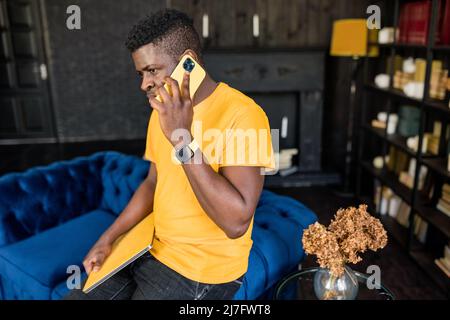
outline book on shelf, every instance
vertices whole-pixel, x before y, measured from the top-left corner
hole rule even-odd
[[[371,121],[371,125],[373,128],[384,129],[386,128],[386,122],[381,121],[377,119],[374,119]]]
[[[422,219],[419,215],[416,214],[414,217],[414,233],[419,242],[424,243],[426,242],[426,237],[428,229],[428,223]]]
[[[402,171],[399,176],[399,182],[404,185],[409,189],[413,189],[414,185],[414,172],[412,175],[411,173],[406,171]],[[421,167],[421,169],[419,173],[418,190],[422,190],[423,189],[426,177],[427,171],[425,167]]]
[[[438,200],[438,204],[442,205],[443,206],[449,210],[450,212],[450,202],[447,200],[443,198],[441,198]]]
[[[428,132],[424,133],[424,137],[426,137],[427,141],[427,152],[434,155],[438,155],[439,153],[439,142],[441,134],[442,123],[439,121],[435,121],[433,125],[433,131],[432,133]]]
[[[446,274],[446,276],[450,278],[450,269],[446,266],[443,258],[439,258],[441,259],[435,259],[434,261],[437,266]]]
[[[426,173],[424,180],[423,185],[421,192],[423,196],[429,199],[432,199],[434,194],[436,180],[435,179],[435,175],[432,170],[428,170]]]
[[[379,214],[383,215],[386,213],[387,207],[388,204],[386,200],[387,196],[390,191],[387,187],[383,187],[379,181],[375,179],[374,184],[374,199],[375,209]]]
[[[398,126],[397,130],[398,134],[404,137],[409,137],[413,136],[418,135],[419,131],[420,123],[420,109],[414,106],[406,105],[401,105],[399,108],[399,119]]]
[[[389,216],[394,218],[397,216],[400,205],[402,201],[401,198],[395,195],[393,195],[390,199],[389,203],[388,214]]]
[[[406,170],[408,166],[410,158],[406,153],[393,146],[391,146],[389,150],[389,157],[387,162],[386,165],[389,171],[394,172],[398,176],[401,172]]]
[[[437,209],[445,214],[450,217],[450,185],[446,183],[442,186],[441,196],[436,206]]]
[[[439,16],[437,32],[436,37],[436,43],[437,43],[441,45],[449,45],[450,43],[450,0],[440,0],[439,3],[439,7],[440,5],[438,12],[440,13]]]
[[[450,203],[450,189],[449,191],[450,185],[446,183],[444,183],[442,187],[442,191],[441,198],[442,198],[448,202]]]
[[[447,193],[450,194],[450,184],[445,183],[444,185],[443,183],[442,191]]]
[[[448,74],[448,70],[443,68],[443,62],[440,60],[433,60],[432,65],[430,77],[430,83],[429,94],[430,98],[440,100],[444,100],[446,95],[447,88]]]
[[[374,202],[376,210],[380,215],[384,215],[388,214],[389,210],[390,210],[396,205],[391,203],[393,198],[398,198],[390,188],[384,186],[382,187],[380,182],[377,180],[375,180],[374,185]]]
[[[449,245],[446,245],[444,248],[444,252],[443,256],[439,258],[434,260],[435,264],[448,276],[446,277],[450,277],[450,249]]]
[[[406,43],[423,45],[427,45],[427,37],[430,24],[431,12],[431,0],[422,0],[420,1],[412,1],[403,3],[400,8],[398,24],[399,37],[398,38],[399,43]],[[438,11],[436,34],[436,43],[440,45],[450,45],[450,0],[438,0]]]
[[[401,200],[397,214],[395,218],[399,224],[406,228],[410,227],[409,226],[409,219],[411,208],[406,202],[402,201]]]
[[[448,196],[443,196],[438,200],[438,204],[440,202],[450,210],[450,199],[448,199]]]
[[[297,155],[298,153],[298,149],[296,148],[291,148],[287,149],[283,149],[275,156],[276,166],[279,170],[282,170],[289,169],[293,166],[292,164],[293,156]]]
[[[415,61],[415,64],[416,70],[414,74],[414,81],[419,82],[425,82],[426,61],[426,60],[421,58],[417,58],[413,61]]]
[[[407,171],[402,171],[399,176],[399,182],[401,183],[410,189],[413,189],[414,185],[414,177],[410,175]]]
[[[443,204],[441,200],[439,200],[437,205],[436,208],[440,211],[447,215],[449,218],[450,216],[450,208],[444,204]]]
[[[399,23],[399,42],[404,43],[408,43],[424,45],[426,44],[430,18],[431,8],[431,0],[423,0],[421,1],[407,2],[402,4],[400,8]]]
[[[450,152],[447,156],[447,171],[449,171],[450,173]]]

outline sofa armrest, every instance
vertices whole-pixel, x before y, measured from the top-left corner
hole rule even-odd
[[[99,206],[102,193],[101,172],[104,154],[98,153],[88,157],[81,157],[68,161],[62,161],[46,166],[32,168],[22,173],[11,173],[0,177],[0,247],[29,237],[42,231],[60,224],[75,217],[90,211]]]

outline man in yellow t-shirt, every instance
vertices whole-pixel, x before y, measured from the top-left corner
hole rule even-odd
[[[152,250],[86,295],[79,290],[70,292],[68,299],[86,298],[107,299],[231,299],[240,287],[242,278],[247,270],[249,254],[252,244],[251,236],[254,214],[263,186],[265,169],[274,169],[274,163],[269,124],[265,113],[253,100],[224,83],[217,83],[207,74],[193,98],[189,98],[189,74],[185,74],[181,85],[169,77],[182,55],[189,54],[203,66],[199,37],[194,28],[191,19],[179,11],[166,9],[149,16],[133,27],[127,41],[137,72],[142,78],[141,89],[146,93],[153,111],[149,121],[145,156],[151,163],[148,176],[135,193],[127,206],[114,223],[101,237],[87,255],[83,263],[88,273],[99,268],[104,260],[110,254],[112,243],[149,214],[154,214],[155,236]],[[183,140],[174,134],[182,132]],[[164,89],[164,84],[169,86],[170,90]]]

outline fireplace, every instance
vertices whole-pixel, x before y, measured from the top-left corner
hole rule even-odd
[[[325,52],[317,50],[307,51],[241,51],[236,50],[230,51],[223,50],[215,51],[210,50],[205,53],[204,58],[207,70],[215,80],[222,81],[252,97],[264,110],[268,116],[271,128],[280,130],[280,138],[279,142],[280,150],[287,150],[297,149],[298,153],[293,159],[292,166],[294,170],[286,170],[275,176],[267,176],[266,185],[275,187],[282,186],[302,186],[330,184],[339,182],[338,175],[323,172],[321,165],[322,119]]]

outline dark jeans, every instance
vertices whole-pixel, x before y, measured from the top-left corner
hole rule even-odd
[[[207,284],[193,281],[184,277],[155,259],[151,254],[147,252],[140,258],[91,291],[87,294],[83,293],[80,289],[73,290],[63,299],[68,300],[90,299],[101,300],[157,300],[161,299],[174,300],[231,300],[241,285],[243,276],[236,280],[228,283],[220,284]]]

